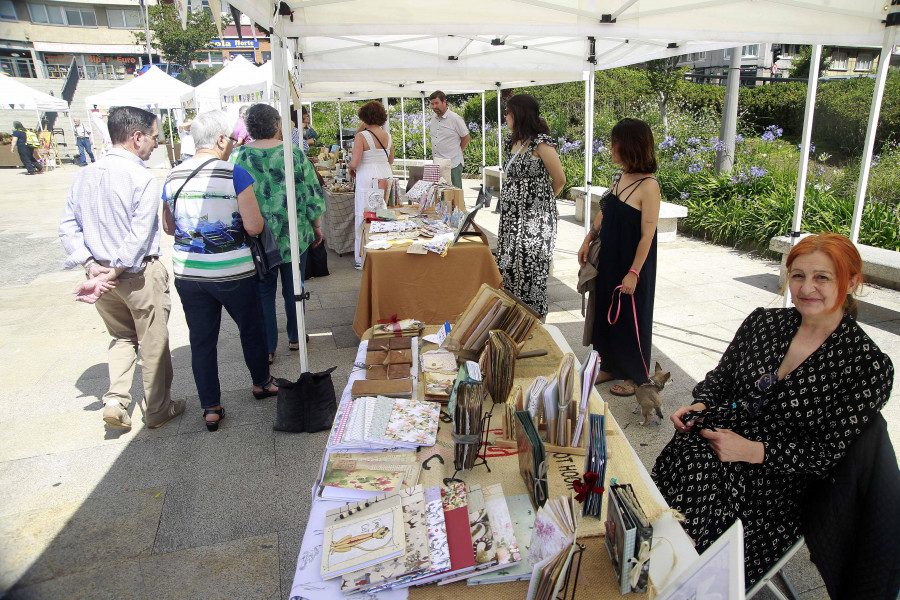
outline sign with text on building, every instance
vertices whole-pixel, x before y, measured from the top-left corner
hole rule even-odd
[[[213,40],[208,44],[207,48],[212,49],[254,49],[259,48],[259,40],[248,40],[226,39],[224,40]]]

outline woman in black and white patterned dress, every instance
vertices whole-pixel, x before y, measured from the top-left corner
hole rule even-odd
[[[743,323],[719,363],[693,391],[695,404],[677,409],[671,417],[677,433],[657,459],[652,475],[667,502],[686,516],[684,527],[702,553],[738,518],[743,522],[745,541],[745,580],[747,589],[760,579],[799,537],[804,493],[812,480],[825,477],[843,457],[849,445],[889,399],[893,381],[893,364],[856,323],[854,292],[861,284],[861,259],[849,239],[833,233],[806,237],[792,250],[787,259],[788,284],[795,307],[787,309],[756,309]]]
[[[548,312],[547,281],[556,239],[558,214],[555,198],[567,182],[555,145],[545,121],[539,116],[539,104],[533,96],[521,94],[508,99],[505,115],[511,133],[506,142],[507,159],[504,182],[499,204],[501,214],[498,238],[497,261],[504,288],[518,297],[544,318]]]

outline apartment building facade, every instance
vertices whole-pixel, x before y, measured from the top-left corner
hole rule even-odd
[[[92,80],[121,80],[131,78],[148,60],[145,46],[136,44],[133,33],[144,28],[143,12],[138,0],[102,0],[98,1],[46,0],[0,0],[0,71],[14,77],[50,79],[64,79],[73,64],[78,70],[81,78]],[[155,4],[157,0],[147,0],[146,4]],[[159,57],[154,55],[153,60],[158,61]]]

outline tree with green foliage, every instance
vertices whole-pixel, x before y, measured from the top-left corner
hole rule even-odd
[[[197,52],[208,47],[209,43],[219,36],[210,12],[205,10],[188,13],[187,28],[182,30],[180,18],[175,4],[159,4],[149,7],[149,27],[151,31],[152,42],[160,51],[165,60],[179,64],[189,70]],[[136,43],[145,44],[144,31],[133,33]],[[230,17],[223,15],[222,27],[231,23]],[[188,70],[188,83],[193,85],[192,78]]]
[[[798,50],[797,56],[792,61],[792,66],[788,75],[793,78],[808,78],[812,55],[812,46],[808,45],[802,45]],[[820,76],[830,68],[832,60],[831,57],[831,49],[827,48],[823,48],[820,61],[819,70]]]
[[[646,63],[646,73],[650,87],[656,95],[659,106],[662,127],[664,132],[668,134],[668,124],[667,105],[669,100],[684,83],[684,74],[686,69],[677,67],[679,57],[669,57],[669,58],[653,60]]]

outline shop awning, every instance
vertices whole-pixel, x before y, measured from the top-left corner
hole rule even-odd
[[[44,42],[35,41],[33,44],[35,50],[45,52],[57,52],[71,54],[145,54],[147,49],[143,46],[131,44],[87,44]]]

